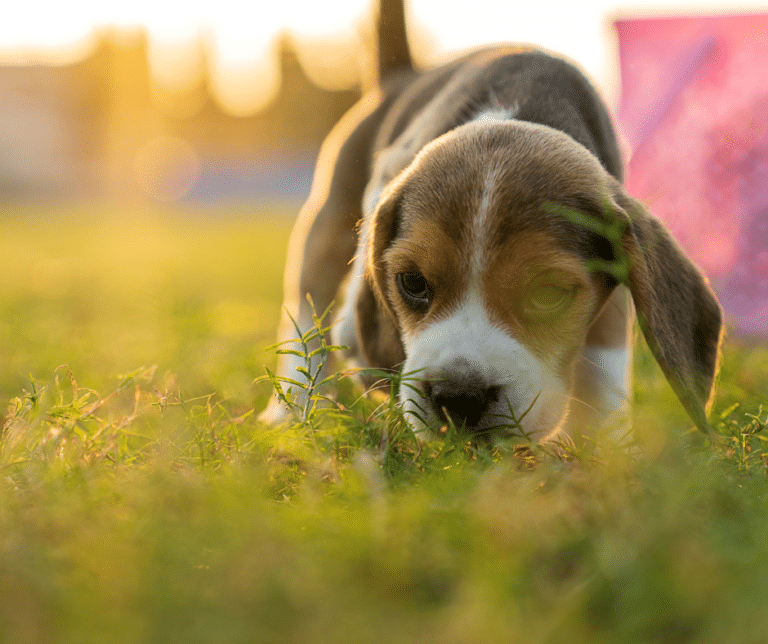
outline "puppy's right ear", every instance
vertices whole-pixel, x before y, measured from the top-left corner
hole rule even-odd
[[[707,420],[707,411],[717,370],[722,331],[722,311],[708,282],[701,272],[686,256],[663,225],[616,183],[613,190],[615,212],[627,225],[622,238],[623,251],[629,263],[626,283],[632,295],[641,329],[654,356],[679,399],[696,425],[707,433],[712,432]]]
[[[406,357],[396,316],[389,300],[387,284],[387,270],[383,256],[396,236],[399,228],[401,193],[398,189],[388,189],[382,196],[369,221],[362,231],[364,246],[367,250],[365,261],[365,278],[358,292],[356,307],[355,323],[360,350],[370,366],[380,368],[393,369],[401,364]]]

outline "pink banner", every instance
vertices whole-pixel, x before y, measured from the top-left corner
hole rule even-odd
[[[671,230],[683,248],[708,275],[725,309],[731,328],[749,336],[768,332],[768,15],[619,20],[615,23],[619,38],[622,91],[618,120],[632,151],[627,180],[629,192],[644,202]]]

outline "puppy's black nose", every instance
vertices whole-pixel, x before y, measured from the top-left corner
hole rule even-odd
[[[470,431],[476,428],[482,417],[492,403],[497,402],[499,391],[498,387],[488,385],[486,381],[478,374],[465,372],[459,377],[455,376],[433,381],[426,381],[422,383],[423,389],[426,397],[439,418],[445,418],[446,413],[457,427],[464,425]]]

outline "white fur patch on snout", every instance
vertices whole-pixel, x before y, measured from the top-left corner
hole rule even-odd
[[[517,420],[528,410],[520,424],[524,432],[539,439],[557,427],[565,415],[567,407],[567,387],[549,367],[522,344],[490,321],[479,297],[470,295],[461,306],[448,316],[419,333],[404,334],[404,344],[407,357],[403,367],[403,374],[411,386],[401,385],[399,397],[408,419],[417,432],[445,424],[445,420],[425,397],[423,382],[448,378],[453,380],[460,379],[464,368],[474,379],[481,378],[487,387],[494,389],[494,394],[480,420],[471,430],[483,431],[502,425],[514,425],[510,407]]]

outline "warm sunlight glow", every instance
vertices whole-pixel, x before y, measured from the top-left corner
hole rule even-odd
[[[222,0],[215,2],[158,2],[154,0],[134,0],[128,3],[107,3],[91,0],[73,0],[67,3],[45,3],[44,12],[32,2],[15,3],[4,9],[4,17],[0,24],[0,62],[13,64],[46,63],[67,63],[84,56],[92,44],[93,29],[105,26],[145,27],[150,37],[150,67],[153,78],[170,91],[186,86],[200,70],[199,51],[195,49],[197,43],[204,40],[214,89],[222,103],[235,112],[249,112],[266,103],[277,90],[277,62],[273,56],[274,40],[281,32],[288,31],[309,42],[321,40],[339,40],[338,59],[345,68],[340,80],[327,80],[329,64],[312,61],[311,48],[307,60],[313,79],[327,86],[349,85],[355,81],[354,69],[357,64],[353,57],[358,35],[369,13],[369,0],[337,0],[329,4],[308,0],[285,2]]]
[[[83,57],[93,43],[92,30],[103,26],[145,27],[150,37],[150,72],[162,87],[185,86],[200,69],[198,53],[191,53],[190,44],[204,39],[214,88],[224,105],[236,112],[248,112],[265,103],[277,91],[277,66],[273,45],[278,34],[287,30],[305,43],[298,51],[312,79],[325,87],[350,86],[360,66],[359,37],[367,27],[373,0],[335,0],[329,3],[306,0],[276,2],[269,0],[198,0],[189,2],[148,0],[108,3],[98,0],[71,0],[63,4],[36,0],[5,5],[0,23],[0,63],[64,63]],[[632,0],[596,0],[587,6],[563,0],[548,0],[538,3],[500,3],[495,0],[447,3],[443,0],[410,0],[408,7],[412,27],[430,44],[430,64],[456,51],[494,42],[531,42],[563,53],[576,61],[610,94],[616,66],[605,40],[610,19],[617,14],[680,13],[746,10],[751,8],[732,0],[713,3],[699,0],[645,1],[640,11]],[[338,43],[336,61],[315,55],[311,43],[320,41]]]

